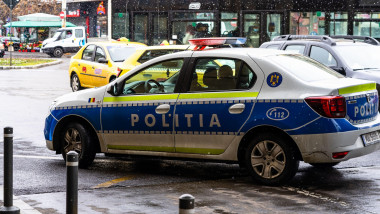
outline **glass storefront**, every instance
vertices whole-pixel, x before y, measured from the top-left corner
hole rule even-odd
[[[215,23],[214,13],[208,12],[173,12],[172,40],[173,38],[176,42],[176,44],[189,44],[187,40],[194,38],[211,37],[217,35]]]
[[[244,36],[247,37],[247,45],[250,47],[259,47],[260,45],[260,15],[258,14],[244,14]]]
[[[372,12],[374,13],[359,13],[355,14],[354,20],[353,35],[364,36],[370,36],[375,38],[380,39],[380,13],[376,12],[378,13]]]
[[[235,37],[239,36],[240,33],[238,27],[238,14],[236,13],[221,13],[221,20],[220,35],[224,37]]]
[[[348,13],[346,12],[333,12],[331,13],[330,14],[330,24],[329,32],[330,30],[330,35],[348,35]]]
[[[325,13],[323,12],[318,11],[316,12],[291,12],[290,15],[290,28],[289,30],[290,34],[303,35],[324,35],[325,33]]]
[[[114,13],[112,22],[113,24],[112,37],[115,38],[119,38],[124,37],[128,38],[129,36],[129,13],[125,13],[119,12],[121,13]]]

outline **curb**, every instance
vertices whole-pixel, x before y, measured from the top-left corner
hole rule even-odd
[[[55,59],[55,61],[47,63],[40,64],[28,66],[0,66],[0,70],[17,69],[33,69],[49,66],[58,64],[62,63],[62,60],[60,59]]]
[[[40,212],[29,205],[25,202],[20,199],[16,196],[13,196],[13,204],[14,206],[19,208],[20,210],[20,214],[41,214]],[[0,201],[4,202],[3,201],[3,188],[4,188],[1,184],[0,187]]]

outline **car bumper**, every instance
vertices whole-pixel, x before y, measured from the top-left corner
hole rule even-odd
[[[52,53],[53,53],[54,49],[55,48],[42,48],[42,52],[45,53],[49,54]]]
[[[362,127],[358,130],[346,132],[339,132],[323,134],[297,135],[292,136],[299,148],[304,161],[308,163],[324,163],[339,162],[347,160],[353,158],[362,156],[371,153],[380,149],[380,143],[373,144],[368,146],[365,146],[361,135],[375,131],[380,130],[380,116],[374,121],[366,124],[366,127]],[[337,153],[340,152],[349,152],[344,158],[334,159],[332,156],[333,153]]]
[[[51,114],[45,119],[45,121],[44,134],[46,142],[46,144],[47,148],[54,151],[55,149],[54,150],[53,138],[54,130],[57,124],[57,120],[54,119]]]

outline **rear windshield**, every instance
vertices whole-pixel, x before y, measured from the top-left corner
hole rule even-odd
[[[135,47],[127,46],[108,46],[107,48],[109,53],[112,60],[112,61],[117,62],[122,62],[135,53],[136,49]]]
[[[294,55],[288,54],[284,54],[282,55],[278,55],[270,57],[274,62],[280,66],[300,79],[304,81],[310,82],[324,80],[329,79],[344,78],[344,76],[338,73],[326,66],[310,58],[301,55],[295,54]]]
[[[358,70],[363,70],[380,69],[380,46],[370,45],[361,46],[357,45],[358,46],[337,46],[333,48],[340,54],[343,59],[351,69],[355,71]]]

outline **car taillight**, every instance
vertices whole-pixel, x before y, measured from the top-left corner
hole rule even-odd
[[[122,71],[122,69],[118,68],[117,69],[117,77],[119,77]]]
[[[346,101],[344,97],[338,96],[323,96],[319,97],[311,97],[305,98],[305,100],[311,108],[321,115],[330,118],[344,118],[346,115]]]

